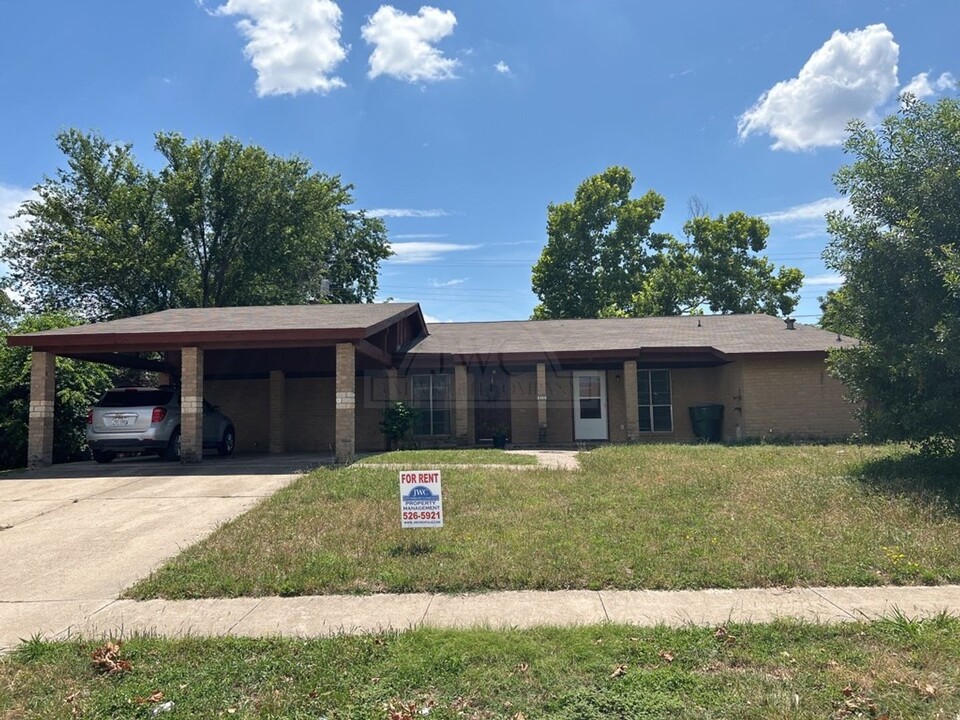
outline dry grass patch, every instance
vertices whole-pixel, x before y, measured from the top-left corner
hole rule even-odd
[[[247,595],[586,588],[665,589],[799,585],[858,585],[960,582],[960,519],[954,499],[939,479],[950,470],[940,467],[916,475],[915,459],[902,448],[841,446],[659,446],[606,447],[582,456],[581,473],[536,468],[520,473],[505,469],[459,468],[444,472],[444,529],[400,530],[397,472],[373,467],[317,470],[222,528],[128,591],[131,597],[202,597]]]

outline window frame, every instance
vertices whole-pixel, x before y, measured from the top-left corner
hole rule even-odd
[[[420,432],[419,422],[415,422],[412,430],[414,437],[449,437],[451,433],[453,380],[451,373],[439,373],[431,372],[410,375],[410,406],[418,411],[421,419],[426,416],[430,432],[424,433]],[[429,398],[427,407],[422,407],[416,403],[415,384],[418,378],[429,378]],[[437,377],[445,377],[447,396],[444,407],[436,407],[434,399],[434,385]],[[435,432],[435,414],[438,410],[445,413],[446,432]]]
[[[672,371],[668,368],[637,369],[637,396],[638,418],[638,432],[642,434],[671,434],[675,432],[675,422],[673,406]],[[656,372],[666,372],[669,395],[669,404],[653,403],[652,375]],[[654,429],[654,408],[661,408],[668,407],[670,414],[670,427],[666,430],[660,430]],[[650,403],[645,405],[639,403],[641,388],[645,386],[642,379],[644,374],[646,375],[646,387]],[[640,418],[646,413],[649,423],[649,429],[641,429]]]

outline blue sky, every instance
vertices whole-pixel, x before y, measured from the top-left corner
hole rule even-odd
[[[713,214],[739,210],[766,216],[773,227],[767,254],[777,263],[799,266],[808,277],[796,315],[812,323],[818,314],[816,297],[837,284],[818,259],[825,244],[822,210],[841,206],[830,177],[845,160],[840,144],[848,117],[874,121],[897,109],[897,94],[908,89],[929,99],[957,93],[959,5],[952,0],[904,2],[638,2],[634,0],[451,0],[430,5],[338,0],[103,0],[93,3],[0,0],[0,230],[12,227],[7,216],[39,180],[61,164],[53,135],[66,126],[99,131],[112,140],[132,142],[144,163],[156,163],[151,137],[158,129],[214,138],[229,134],[278,154],[305,156],[320,170],[353,182],[358,205],[385,217],[397,256],[383,265],[381,297],[420,301],[427,316],[440,320],[527,318],[536,300],[530,290],[530,270],[545,242],[546,205],[570,199],[581,180],[616,163],[632,168],[637,196],[651,188],[666,196],[667,209],[656,229],[680,234],[690,195],[702,197]]]

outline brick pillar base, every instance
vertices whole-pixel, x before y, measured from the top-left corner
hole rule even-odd
[[[281,454],[285,452],[285,373],[281,370],[272,370],[270,374],[269,387],[269,453],[274,454]]]
[[[547,394],[546,371],[545,363],[537,363],[536,370],[536,391],[538,426],[538,444],[545,444],[547,441]]]
[[[203,378],[204,374],[203,349],[195,347],[184,347],[181,351],[181,399],[180,403],[181,419],[181,443],[180,458],[182,463],[198,463],[202,461],[203,445]]]
[[[29,468],[41,467],[52,464],[53,458],[54,413],[55,403],[55,354],[46,352],[33,352],[31,360],[31,376],[28,439],[28,451],[27,464]]]
[[[336,347],[336,385],[335,414],[335,461],[340,464],[347,464],[353,461],[355,454],[355,416],[356,394],[355,349],[353,343],[339,343]]]
[[[623,372],[623,384],[625,401],[626,427],[627,441],[634,442],[639,440],[639,418],[637,372],[637,364],[635,360],[624,361]]]

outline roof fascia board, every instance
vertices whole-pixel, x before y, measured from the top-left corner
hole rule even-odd
[[[364,338],[367,328],[338,328],[306,331],[295,329],[269,330],[247,330],[164,332],[39,334],[12,335],[7,338],[9,346],[30,346],[35,349],[59,353],[88,351],[143,350],[178,349],[184,347],[200,347],[206,349],[215,349],[281,347],[303,347],[329,344],[339,342],[353,342]]]

